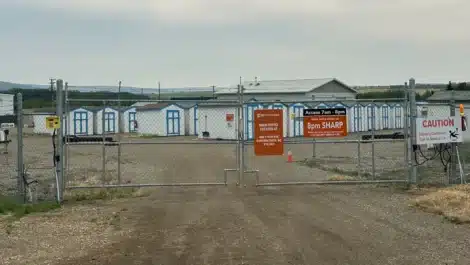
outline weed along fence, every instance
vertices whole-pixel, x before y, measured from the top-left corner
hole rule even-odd
[[[163,101],[159,100],[84,99],[68,97],[67,84],[57,80],[57,107],[51,111],[28,112],[22,108],[21,94],[17,98],[17,127],[10,129],[8,139],[9,152],[2,154],[9,161],[15,161],[9,170],[0,170],[2,182],[26,200],[60,200],[65,189],[115,188],[120,187],[225,186],[234,185],[260,187],[264,186],[391,183],[442,184],[465,183],[470,149],[464,142],[467,138],[465,108],[459,108],[453,101],[437,103],[415,102],[414,79],[407,85],[404,98],[369,100],[330,101],[326,100],[285,100],[263,101],[245,97],[243,86],[239,85],[236,99],[228,100]]]

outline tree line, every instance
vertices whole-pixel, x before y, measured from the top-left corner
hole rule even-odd
[[[470,90],[470,85],[467,84],[467,82],[452,83],[450,80],[446,88],[446,90]]]
[[[70,102],[70,107],[81,106],[103,106],[103,101],[93,101],[100,99],[113,100],[120,99],[121,106],[129,106],[140,100],[147,100],[151,98],[147,95],[131,94],[133,93],[123,92],[119,93],[103,91],[93,92],[68,91],[68,97],[71,99],[83,99],[83,101],[77,102],[76,101]],[[21,92],[23,100],[23,109],[42,108],[50,108],[55,106],[56,92],[49,89],[21,89],[15,88],[7,91],[6,94],[14,94],[16,103],[16,94]],[[105,105],[117,105],[117,102],[109,102]]]
[[[405,96],[405,92],[402,90],[385,90],[387,91],[373,92],[369,92],[361,93],[357,94],[356,98],[359,99],[403,99]],[[434,92],[429,90],[428,89],[425,93],[421,94],[416,93],[416,100],[419,101],[425,100],[434,94]]]

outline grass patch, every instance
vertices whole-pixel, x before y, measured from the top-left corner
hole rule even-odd
[[[345,175],[335,175],[328,177],[327,181],[352,181],[357,180],[357,179],[351,176]]]
[[[0,195],[0,214],[7,215],[11,215],[16,218],[20,218],[26,215],[34,213],[45,212],[53,210],[60,208],[60,205],[55,202],[42,202],[34,204],[24,204],[20,203],[9,197],[3,196]]]
[[[337,166],[327,166],[327,163],[331,163],[331,161],[327,161],[326,159],[304,159],[304,160],[297,162],[302,165],[313,168],[317,168],[326,171],[338,174],[339,175],[344,175],[349,176],[356,177],[360,176],[357,170],[349,170],[343,169]],[[371,176],[371,174],[367,172],[362,172],[360,177],[366,178]]]
[[[162,136],[155,134],[140,134],[139,137],[141,138],[148,139],[159,138]]]
[[[412,201],[412,206],[416,207],[427,212],[441,215],[446,219],[454,223],[470,223],[470,185],[460,185],[451,187],[437,189],[420,196]]]
[[[93,201],[98,200],[108,200],[124,198],[141,197],[149,196],[150,192],[146,192],[142,189],[134,188],[117,188],[115,189],[91,189],[77,190],[67,191],[64,195],[64,201],[67,202]]]

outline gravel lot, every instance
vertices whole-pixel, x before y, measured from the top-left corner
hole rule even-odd
[[[248,174],[244,181],[246,188],[239,188],[234,185],[237,180],[236,174],[230,174],[228,187],[151,188],[149,197],[123,199],[86,205],[67,205],[62,209],[51,213],[28,216],[11,224],[0,220],[0,232],[9,230],[0,239],[0,254],[5,265],[20,264],[114,264],[270,264],[358,264],[470,264],[470,256],[465,248],[470,242],[470,229],[466,226],[457,226],[446,222],[440,217],[420,212],[408,206],[408,202],[414,195],[398,190],[369,187],[308,187],[254,188],[254,177]],[[148,143],[122,146],[121,161],[122,182],[129,183],[223,182],[223,168],[236,168],[235,144],[172,144],[170,141],[201,142],[187,138],[124,139]],[[260,170],[261,182],[324,180],[341,171],[354,171],[357,159],[357,144],[316,144],[316,155],[319,162],[312,167],[301,163],[286,163],[286,157],[254,157],[249,145],[246,154],[247,168]],[[117,179],[117,146],[106,147],[106,176],[102,174],[102,146],[71,146],[69,158],[69,183],[76,185],[107,183],[115,183]],[[25,140],[25,163],[35,168],[50,167],[52,152],[50,137],[28,136]],[[403,143],[375,144],[377,176],[390,177],[382,172],[395,172],[402,162]],[[294,159],[302,161],[312,157],[312,144],[285,145],[294,153]],[[40,179],[45,193],[52,180],[51,168],[31,171],[33,177]],[[362,174],[368,173],[372,144],[362,144],[361,151]],[[9,156],[13,159],[16,146],[12,144]],[[4,186],[6,178],[2,175]]]

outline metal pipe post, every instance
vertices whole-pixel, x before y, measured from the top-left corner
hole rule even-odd
[[[360,180],[362,174],[361,157],[361,140],[360,137],[357,141],[357,171],[357,175]]]
[[[101,116],[102,141],[102,178],[103,184],[106,184],[106,144],[105,125],[105,121],[106,105],[106,101],[103,101],[103,108],[101,112]]]
[[[57,142],[57,153],[58,157],[57,166],[57,170],[58,178],[60,186],[56,188],[60,189],[59,190],[58,195],[58,202],[60,203],[63,198],[63,193],[65,181],[64,180],[64,140],[63,142],[64,136],[63,134],[64,130],[64,116],[63,103],[64,99],[63,94],[63,80],[60,79],[56,81],[56,114],[59,119],[60,126],[59,131],[57,134],[58,137]]]
[[[244,89],[242,84],[241,77],[240,78],[240,82],[239,87],[241,115],[240,116],[240,131],[239,129],[240,137],[240,149],[241,147],[240,154],[241,152],[240,161],[239,182],[240,188],[243,184],[241,183],[244,181],[245,163],[245,147],[244,118]]]
[[[65,125],[64,138],[65,136],[64,143],[65,147],[64,154],[64,175],[63,173],[64,179],[64,188],[66,183],[68,182],[68,170],[70,167],[70,161],[69,157],[70,153],[70,147],[67,145],[68,141],[69,130],[70,122],[70,116],[68,100],[68,82],[65,83],[65,87],[64,94],[65,92],[64,107],[64,127]]]
[[[375,179],[376,175],[375,155],[375,144],[374,139],[375,141],[376,120],[376,111],[377,109],[374,103],[374,101],[372,101],[372,112],[371,110],[372,118],[372,130],[371,137],[372,141],[371,146],[372,172],[372,179]]]
[[[457,143],[451,143],[451,159],[449,171],[450,175],[449,183],[452,184],[456,184],[461,182],[457,180],[457,164],[458,164],[456,152],[457,152],[456,147]],[[456,116],[455,107],[455,91],[453,90],[451,91],[450,112],[450,116],[454,117]],[[463,132],[458,132],[461,133]]]
[[[122,115],[121,105],[121,101],[119,100],[118,103],[118,146],[117,165],[117,170],[118,180],[118,184],[121,184],[121,137],[121,133],[123,132],[122,127],[122,119],[121,115]],[[121,99],[120,98],[121,89],[122,81],[119,81],[118,92],[118,99]]]
[[[23,121],[23,99],[21,93],[17,93],[17,142],[18,140],[17,147],[17,184],[18,200],[23,203],[26,201],[25,191],[25,187],[23,179],[24,170],[23,151],[23,130],[24,126]]]
[[[411,147],[413,150],[413,146],[417,144],[416,137],[416,126],[417,112],[416,97],[415,84],[415,80],[416,79],[412,78],[409,81],[409,93],[410,109],[411,137]],[[417,166],[416,161],[413,160],[411,164],[410,173],[410,182],[416,184],[418,183],[417,174]]]
[[[404,131],[403,129],[404,137],[404,159],[405,167],[407,168],[407,172],[410,172],[411,165],[410,156],[409,157],[411,147],[410,144],[409,134],[410,126],[410,114],[409,116],[410,110],[410,105],[408,100],[409,94],[408,84],[406,81],[404,84],[404,105],[403,103],[404,109]]]

